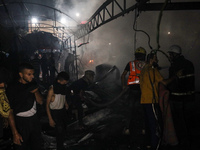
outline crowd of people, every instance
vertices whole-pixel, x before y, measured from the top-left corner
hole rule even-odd
[[[140,150],[147,149],[156,150],[167,147],[171,149],[189,149],[191,137],[191,126],[192,122],[188,120],[194,107],[195,94],[194,77],[194,67],[191,61],[185,59],[182,53],[181,47],[177,45],[170,46],[168,53],[171,63],[169,70],[169,78],[165,79],[160,72],[160,68],[158,64],[157,51],[153,50],[147,55],[146,50],[142,47],[135,49],[135,60],[128,62],[121,76],[122,89],[130,88],[129,96],[131,111],[131,117],[128,126],[130,133],[130,144],[131,150]],[[1,67],[0,74],[0,126],[0,139],[3,135],[3,125],[6,126],[10,125],[13,137],[14,148],[17,150],[39,150],[42,148],[41,127],[37,114],[37,108],[38,104],[42,106],[46,99],[46,111],[49,121],[49,125],[55,129],[57,145],[57,150],[61,150],[65,149],[63,144],[66,136],[66,111],[71,111],[72,107],[76,107],[78,114],[79,130],[84,129],[83,118],[84,114],[82,104],[84,100],[84,91],[88,89],[94,80],[95,73],[91,70],[86,70],[83,77],[66,86],[71,78],[66,71],[59,72],[55,78],[55,66],[50,71],[52,80],[48,89],[48,93],[46,98],[40,92],[38,82],[39,79],[40,67],[42,70],[43,81],[49,78],[45,55],[40,60],[37,55],[30,62],[20,63],[18,70],[18,77],[16,81],[9,82],[9,73],[5,68]],[[126,76],[129,72],[127,83],[126,82]],[[41,61],[41,66],[39,66]]]
[[[46,84],[50,85],[51,84],[54,82],[56,71],[57,73],[55,61],[54,54],[52,53],[49,55],[48,55],[45,53],[40,54],[40,56],[37,52],[35,55],[31,57],[31,58],[28,62],[32,64],[34,68],[34,77],[37,82],[40,82],[41,79],[43,83]],[[40,76],[41,74],[41,78]]]
[[[10,126],[11,131],[12,131],[14,147],[15,150],[37,150],[42,149],[41,124],[38,117],[37,112],[37,106],[46,103],[46,111],[49,121],[49,125],[55,129],[57,145],[57,149],[61,150],[65,149],[63,144],[66,136],[66,131],[67,119],[66,110],[71,111],[71,107],[75,107],[78,111],[79,128],[80,130],[84,129],[82,120],[83,116],[82,101],[82,95],[83,93],[93,81],[94,77],[94,72],[90,70],[85,71],[85,75],[77,81],[73,82],[70,86],[66,86],[70,78],[67,72],[63,71],[58,74],[48,89],[48,93],[46,97],[40,93],[37,77],[35,79],[35,71],[38,67],[34,67],[34,63],[28,62],[24,62],[19,65],[18,72],[18,77],[16,81],[8,82],[8,78],[10,73],[5,67],[1,67],[0,74],[0,101],[1,99],[0,108],[0,124],[1,130],[0,135],[2,139],[3,135],[3,128]]]
[[[169,78],[164,79],[160,72],[160,68],[158,64],[157,51],[153,49],[147,56],[147,58],[145,62],[146,52],[144,48],[140,47],[135,50],[135,60],[128,63],[121,76],[122,87],[129,86],[130,90],[129,98],[131,102],[132,110],[130,125],[129,124],[131,149],[134,150],[146,149],[157,150],[159,149],[190,150],[192,136],[191,131],[191,126],[195,121],[188,118],[192,116],[192,110],[194,109],[195,93],[194,67],[191,61],[184,58],[181,47],[177,45],[173,45],[169,48],[168,52],[171,65],[169,69]],[[125,78],[127,72],[129,72],[128,81],[126,86]]]

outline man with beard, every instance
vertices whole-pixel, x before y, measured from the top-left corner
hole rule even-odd
[[[10,109],[11,116],[15,115],[13,116],[15,117],[9,117],[9,121],[10,123],[13,136],[13,141],[15,145],[15,149],[18,150],[40,150],[41,148],[41,131],[39,119],[37,118],[37,114],[36,103],[43,104],[43,98],[39,91],[37,83],[34,80],[34,69],[32,65],[28,63],[22,63],[19,67],[19,79],[13,84],[9,86],[8,85],[7,93],[8,99],[10,102],[11,111]]]
[[[60,72],[57,76],[56,81],[52,84],[54,85],[50,86],[47,97],[46,108],[47,113],[49,120],[49,124],[51,127],[55,127],[56,133],[57,146],[57,150],[63,150],[64,148],[64,146],[63,145],[66,131],[67,119],[66,113],[66,109],[68,109],[68,105],[66,99],[66,84],[68,83],[69,79],[69,75],[65,72]]]

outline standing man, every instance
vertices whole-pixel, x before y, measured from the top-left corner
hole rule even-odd
[[[139,76],[140,78],[140,73],[142,69],[145,64],[146,50],[142,47],[140,47],[135,50],[135,60],[133,61],[131,61],[127,64],[125,69],[121,76],[121,81],[123,90],[128,85],[130,88],[129,98],[132,112],[129,126],[130,134],[130,140],[132,149],[141,149],[144,143],[143,142],[143,135],[144,123],[142,119],[144,118],[143,115],[143,109],[140,103],[141,92],[140,89],[140,83]],[[128,72],[129,72],[128,82],[126,84],[125,82],[125,78]]]
[[[46,108],[47,114],[49,119],[49,123],[51,127],[55,127],[57,144],[57,150],[64,150],[64,144],[63,146],[66,131],[67,121],[66,109],[68,109],[68,105],[66,99],[66,92],[67,94],[66,87],[67,82],[68,84],[69,79],[69,75],[65,72],[60,72],[57,76],[56,80],[52,86],[50,86],[47,97]]]
[[[141,103],[144,109],[145,113],[145,133],[147,137],[150,142],[149,143],[151,147],[152,150],[157,150],[157,148],[159,145],[159,138],[160,138],[157,133],[161,134],[160,130],[156,130],[161,128],[158,123],[159,114],[157,113],[160,111],[157,111],[159,107],[158,104],[158,83],[163,81],[163,77],[162,76],[158,70],[157,65],[158,67],[157,62],[158,62],[157,57],[155,53],[151,52],[148,56],[147,60],[147,64],[146,64],[141,72],[140,77],[141,98]]]
[[[89,86],[93,83],[95,73],[93,72],[95,71],[90,70],[86,70],[84,76],[76,81],[75,81],[71,84],[69,88],[70,88],[71,92],[73,92],[71,97],[71,104],[75,106],[76,107],[78,111],[78,115],[79,127],[80,129],[84,129],[83,118],[83,111],[82,102],[84,99],[83,94],[84,96],[84,91],[88,90]]]
[[[52,84],[54,82],[55,78],[56,69],[55,66],[55,60],[54,55],[55,54],[51,53],[50,58],[49,56],[47,63],[48,61],[48,65],[50,73],[50,84]]]
[[[44,84],[49,83],[49,77],[48,68],[47,57],[46,53],[43,53],[41,60],[41,65],[42,75],[42,79],[43,83],[46,83]]]
[[[28,63],[22,63],[19,67],[19,80],[17,81],[13,84],[9,86],[7,91],[8,93],[7,95],[10,102],[11,109],[10,113],[15,116],[13,117],[9,117],[9,121],[11,126],[11,128],[13,135],[13,139],[15,146],[16,150],[40,150],[42,145],[41,140],[41,132],[40,123],[37,117],[37,114],[36,103],[43,104],[43,98],[40,93],[38,87],[37,83],[33,80],[34,78],[34,69],[32,65]]]
[[[159,105],[158,106],[158,101],[161,95],[158,94],[159,87],[159,83],[161,83],[165,86],[169,85],[171,83],[175,80],[180,76],[180,71],[175,72],[173,76],[172,76],[168,79],[164,79],[162,75],[161,75],[159,71],[158,60],[156,55],[156,51],[152,51],[147,57],[147,63],[142,70],[140,75],[140,79],[141,99],[141,103],[144,109],[145,115],[145,132],[147,139],[148,140],[152,150],[156,150],[159,148],[161,139],[162,129],[162,123],[161,116],[162,116]],[[175,142],[178,142],[175,140],[174,134],[169,135],[172,137]],[[173,132],[171,129],[169,134]]]
[[[168,86],[170,91],[170,98],[172,113],[175,128],[179,142],[181,147],[187,147],[188,148],[191,136],[190,133],[191,126],[194,122],[190,119],[190,122],[189,119],[193,114],[192,115],[192,111],[196,110],[194,108],[195,94],[194,96],[195,90],[195,84],[194,67],[192,62],[184,58],[181,47],[177,45],[172,45],[169,49],[168,53],[171,61],[171,65],[169,69],[169,78],[170,78],[175,75],[179,71],[179,75],[174,82]]]

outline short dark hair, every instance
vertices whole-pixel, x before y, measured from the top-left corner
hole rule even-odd
[[[95,72],[91,70],[86,70],[85,73],[85,75],[95,75]]]
[[[34,67],[29,63],[21,63],[19,66],[19,72],[21,72],[25,69],[34,69]]]
[[[58,74],[56,79],[59,80],[64,80],[68,81],[69,80],[69,76],[67,72],[63,71],[59,73]]]

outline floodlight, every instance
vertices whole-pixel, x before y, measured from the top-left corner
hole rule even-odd
[[[33,17],[31,21],[33,22],[31,23],[35,23],[34,24],[38,22],[38,19],[34,17],[34,19]]]

